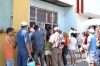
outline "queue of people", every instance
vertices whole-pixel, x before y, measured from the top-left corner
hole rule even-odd
[[[28,33],[28,30],[27,32],[28,24],[26,22],[22,22],[21,25],[21,29],[16,33],[18,34],[14,35],[14,29],[12,28],[7,28],[6,32],[7,34],[6,38],[5,36],[4,50],[6,62],[6,66],[14,66],[14,50],[17,46],[18,47],[17,60],[17,66],[26,66],[28,58],[31,59],[33,58],[36,64],[38,64],[39,63],[38,58],[39,56],[40,60],[40,65],[43,66],[45,65],[44,62],[45,60],[46,64],[46,66],[68,66],[67,59],[67,57],[68,53],[69,53],[71,60],[70,59],[71,63],[70,66],[76,66],[76,55],[74,54],[78,53],[80,56],[80,60],[82,57],[83,50],[85,51],[86,59],[90,66],[96,66],[98,62],[98,66],[100,65],[100,61],[99,63],[100,57],[99,58],[100,54],[100,31],[98,31],[98,35],[97,37],[94,34],[94,29],[90,28],[88,31],[88,37],[86,32],[84,32],[82,34],[82,38],[79,37],[79,35],[80,33],[72,28],[71,26],[69,33],[65,32],[61,33],[63,32],[57,27],[53,28],[50,27],[45,30],[44,29],[41,24],[37,25],[34,26],[34,29],[30,28]],[[97,38],[99,39],[97,40],[96,38]],[[12,38],[13,36],[13,40]]]

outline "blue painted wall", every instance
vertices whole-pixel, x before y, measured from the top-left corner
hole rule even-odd
[[[72,27],[76,29],[77,29],[77,20],[75,11],[73,6],[71,7],[65,7],[64,10],[64,23],[65,21],[64,27],[65,25],[64,29],[65,31],[69,31],[69,28]]]
[[[74,8],[72,7],[62,7],[48,3],[43,1],[35,0],[30,0],[30,5],[33,6],[45,9],[53,11],[58,12],[58,24],[59,28],[63,31],[68,31],[71,26],[74,26],[72,27],[76,28],[76,23],[75,19],[76,21],[75,15],[76,15],[74,11]]]
[[[0,0],[0,28],[7,29],[5,28],[11,27],[11,23],[12,19],[11,21],[12,9],[12,0]]]

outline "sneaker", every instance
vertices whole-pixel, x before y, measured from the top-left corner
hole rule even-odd
[[[74,66],[72,64],[68,66]]]
[[[76,66],[76,64],[72,65],[75,66]]]

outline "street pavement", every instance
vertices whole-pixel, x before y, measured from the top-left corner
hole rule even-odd
[[[88,64],[85,58],[85,54],[82,54],[82,59],[79,59],[79,55],[77,53],[76,56],[76,66],[88,66]],[[68,64],[70,66],[70,56],[68,55],[67,54]]]
[[[76,56],[76,66],[89,66],[87,62],[86,63],[85,54],[82,55],[82,59],[79,59],[79,55],[77,53]],[[70,66],[70,58],[69,53],[67,56],[68,66]],[[46,66],[46,64],[44,65]]]
[[[75,65],[78,66],[89,66],[88,63],[83,61],[84,62],[81,62]]]

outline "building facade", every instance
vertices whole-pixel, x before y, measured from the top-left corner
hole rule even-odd
[[[38,22],[43,22],[44,26],[45,29],[48,26],[54,27],[57,26],[63,31],[69,31],[69,28],[72,27],[73,27],[78,30],[82,32],[84,28],[82,27],[81,26],[81,25],[84,21],[88,19],[88,17],[97,18],[99,18],[100,16],[99,2],[100,2],[99,0],[95,1],[96,0],[8,0],[10,1],[4,0],[0,0],[0,29],[5,29],[9,27],[13,27],[15,30],[16,33],[21,27],[20,28],[20,24],[22,21],[26,21],[29,25],[29,27],[33,27],[34,25],[40,23]],[[6,34],[7,33],[3,33],[1,34],[0,35],[0,53],[3,53],[1,54],[0,55],[0,66],[5,66],[4,54],[3,50],[4,42],[3,42],[5,38]],[[16,66],[17,50],[16,48],[15,53],[15,66]],[[76,13],[75,11],[76,9]]]
[[[0,22],[1,23],[0,25],[0,29],[5,29],[9,27],[13,27],[15,30],[16,33],[21,27],[20,25],[22,21],[26,21],[29,25],[27,26],[32,27],[35,26],[33,25],[40,23],[38,22],[43,22],[44,26],[45,29],[48,26],[54,27],[57,26],[63,31],[69,31],[69,29],[72,25],[75,29],[76,27],[76,17],[73,5],[66,2],[65,2],[58,0],[11,0],[8,2],[5,0],[0,0],[0,10],[1,8],[0,12],[1,16],[0,14],[1,19],[0,17],[1,21]],[[4,53],[3,49],[4,43],[5,42],[3,42],[5,38],[6,34],[7,33],[4,33],[0,34],[0,41],[1,39],[0,46],[0,52],[3,54],[0,54],[0,66],[5,66],[6,62],[5,64]],[[15,49],[15,66],[16,66],[17,54],[17,49]]]

